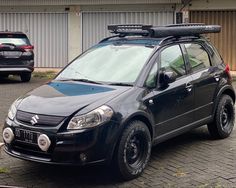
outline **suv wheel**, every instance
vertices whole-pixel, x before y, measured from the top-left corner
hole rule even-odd
[[[29,82],[31,78],[31,73],[23,73],[19,76],[21,77],[21,81],[24,82]]]
[[[116,162],[115,160],[118,170],[119,174],[121,175],[123,179],[129,180],[137,177],[142,173],[146,166],[149,160],[151,152],[151,138],[150,133],[148,128],[143,122],[139,121],[132,121],[124,131],[121,137],[121,139],[118,145],[116,156]]]
[[[234,105],[233,101],[231,97],[227,95],[223,95],[220,100],[217,107],[215,115],[214,120],[212,123],[208,124],[208,129],[210,134],[215,138],[224,138],[228,137],[231,133],[233,129],[234,123],[235,114]]]

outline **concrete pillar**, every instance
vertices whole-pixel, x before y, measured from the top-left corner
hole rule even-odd
[[[81,47],[82,41],[81,43],[82,39],[81,27],[82,29],[81,16],[82,16],[80,13],[80,6],[72,6],[71,5],[70,10],[68,13],[68,61],[70,61],[72,60],[82,52],[82,45]]]

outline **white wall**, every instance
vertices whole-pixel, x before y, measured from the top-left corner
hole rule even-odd
[[[231,10],[236,9],[236,0],[192,0],[189,7],[190,10],[224,10],[226,9]]]

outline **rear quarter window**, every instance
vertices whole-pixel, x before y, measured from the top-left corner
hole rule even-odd
[[[190,65],[193,71],[194,72],[202,69],[207,68],[211,66],[211,64],[208,53],[206,51],[200,44],[192,43],[186,43],[188,44],[184,44],[186,49]]]

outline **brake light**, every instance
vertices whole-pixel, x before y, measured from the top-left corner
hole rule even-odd
[[[225,68],[225,72],[228,73],[230,73],[230,68],[228,64],[227,64]]]
[[[23,45],[25,46],[21,46],[20,48],[25,50],[26,51],[33,51],[34,47],[35,46],[29,45]]]
[[[225,66],[225,71],[227,75],[228,75],[230,79],[232,78],[230,72],[230,68],[228,64]]]

